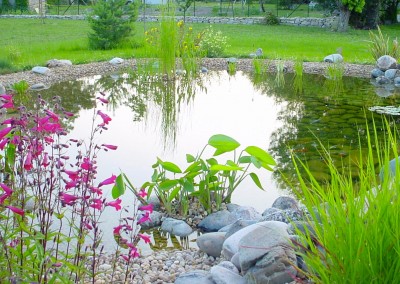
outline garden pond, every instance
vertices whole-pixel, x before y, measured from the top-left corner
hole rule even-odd
[[[301,83],[293,74],[286,74],[278,80],[272,73],[258,75],[239,71],[232,75],[224,71],[213,71],[188,79],[183,75],[169,82],[160,76],[141,76],[129,74],[118,74],[90,77],[54,84],[48,89],[39,92],[44,98],[50,98],[56,95],[61,97],[64,107],[75,114],[70,126],[70,138],[87,139],[91,128],[94,101],[101,91],[110,102],[103,110],[112,118],[107,131],[103,132],[96,142],[117,145],[117,151],[101,152],[98,158],[98,179],[102,180],[113,174],[125,173],[137,188],[151,179],[153,171],[152,165],[159,159],[173,162],[185,168],[187,154],[197,155],[213,134],[226,134],[241,143],[240,150],[252,144],[266,150],[275,158],[277,165],[273,172],[256,170],[265,191],[258,189],[250,179],[245,180],[233,194],[231,202],[253,207],[262,213],[278,196],[291,194],[286,179],[294,181],[296,173],[291,160],[291,153],[297,154],[309,167],[315,177],[320,181],[329,180],[330,176],[321,153],[322,145],[330,152],[338,167],[351,170],[357,164],[360,148],[366,150],[366,126],[371,127],[374,119],[377,131],[382,131],[378,136],[383,136],[381,115],[367,109],[376,106],[398,106],[400,102],[400,90],[379,90],[366,79],[348,77],[332,80],[320,75],[303,75]],[[153,235],[152,245],[166,247],[190,246],[186,240],[166,239],[157,230]],[[106,212],[107,220],[104,220],[104,236],[112,235],[112,227],[116,224],[118,216],[110,215]],[[129,204],[132,197],[124,196],[123,204]],[[397,122],[396,116],[390,116],[390,121]]]

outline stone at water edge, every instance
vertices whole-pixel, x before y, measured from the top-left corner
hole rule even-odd
[[[38,83],[33,85],[29,88],[32,90],[38,91],[41,90],[48,89],[48,87],[44,84],[42,83]]]
[[[5,87],[1,84],[0,85],[0,94],[5,94],[6,92],[6,91]]]
[[[145,230],[150,229],[155,227],[159,227],[162,223],[163,214],[157,211],[153,211],[149,216],[150,220],[147,221],[141,224],[140,223],[141,228]],[[139,218],[140,218],[144,215],[140,215]]]
[[[169,234],[181,237],[185,237],[191,234],[193,230],[192,229],[188,224],[181,220],[174,219],[172,218],[166,218],[166,219],[162,221],[161,228],[161,230],[169,233]]]
[[[232,262],[228,261],[223,261],[219,263],[218,266],[220,266],[232,271],[233,272],[237,274],[239,274],[239,270],[238,269]]]
[[[390,80],[392,80],[398,75],[400,75],[400,71],[397,69],[389,69],[384,72],[384,76]]]
[[[285,196],[279,196],[274,202],[271,207],[283,210],[288,209],[298,209],[299,206],[297,200],[296,201],[293,197]]]
[[[236,221],[235,217],[232,213],[227,210],[223,210],[211,214],[206,217],[198,224],[198,228],[206,232],[215,232],[222,228],[223,227],[232,223]]]
[[[208,69],[206,67],[202,66],[200,71],[203,73],[207,73],[208,71]]]
[[[262,48],[258,48],[255,53],[257,57],[259,57],[263,55],[263,51]]]
[[[238,231],[246,227],[254,224],[258,222],[254,220],[243,220],[239,219],[233,223],[220,229],[219,232],[226,232],[225,238],[227,238],[229,237]]]
[[[240,206],[233,211],[231,211],[237,220],[239,219],[248,220],[258,220],[261,218],[261,214],[255,209],[253,207],[247,206]]]
[[[340,54],[332,54],[327,56],[326,56],[323,61],[325,62],[332,63],[342,63],[344,60],[342,55]]]
[[[48,74],[50,71],[50,69],[46,67],[38,66],[36,66],[32,68],[32,72],[39,74],[44,75]]]
[[[202,235],[198,237],[196,241],[197,245],[201,251],[205,252],[207,255],[215,257],[219,257],[221,255],[222,247],[223,244],[225,240],[225,232],[213,232],[209,233],[203,234]]]
[[[307,219],[307,217],[306,213],[298,209],[289,209],[283,210],[277,209],[279,210],[275,212],[268,215],[266,215],[262,216],[259,220],[259,222],[266,221],[277,221],[289,224],[290,222],[295,221],[301,221]]]
[[[243,277],[237,273],[233,272],[233,271],[222,266],[216,266],[212,267],[210,271],[210,278],[217,284],[245,284],[247,283]]]
[[[47,60],[46,67],[50,68],[59,67],[67,66],[71,66],[73,65],[71,61],[69,60],[64,60],[52,59],[48,61]]]
[[[371,72],[371,76],[372,78],[376,78],[382,76],[386,75],[384,74],[386,73],[378,68],[374,68]]]
[[[215,284],[210,278],[209,274],[207,271],[201,270],[192,270],[194,271],[187,272],[179,275],[176,279],[174,283],[177,284]]]
[[[118,65],[123,63],[125,61],[121,58],[116,57],[112,59],[108,62],[114,65]]]
[[[384,55],[377,59],[377,66],[380,70],[385,71],[389,69],[396,69],[397,67],[397,63],[396,59],[388,55]]]
[[[378,83],[380,85],[388,84],[392,81],[391,80],[384,76],[381,76],[376,78],[376,83]]]

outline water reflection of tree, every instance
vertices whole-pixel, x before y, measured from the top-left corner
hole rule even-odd
[[[344,171],[355,170],[359,153],[359,134],[361,138],[361,151],[367,150],[366,130],[366,120],[370,130],[372,128],[372,117],[374,117],[377,129],[381,129],[382,121],[380,116],[369,112],[367,108],[374,105],[394,104],[376,96],[373,88],[366,80],[344,77],[342,82],[330,82],[322,76],[304,75],[302,93],[296,93],[292,88],[293,75],[287,74],[285,79],[286,84],[278,88],[274,84],[274,77],[271,73],[262,77],[258,76],[249,76],[257,89],[266,95],[273,97],[276,101],[284,103],[285,107],[279,112],[278,117],[281,126],[272,134],[269,150],[277,160],[278,164],[275,178],[281,188],[288,188],[283,177],[295,181],[295,171],[291,158],[292,151],[304,162],[308,164],[313,173],[321,181],[329,178],[329,173],[322,154],[322,145],[330,152],[337,167]]]

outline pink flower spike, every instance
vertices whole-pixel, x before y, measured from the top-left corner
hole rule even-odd
[[[14,118],[10,118],[5,120],[0,124],[4,125],[8,124],[12,124],[14,122]]]
[[[4,206],[9,209],[16,214],[21,215],[19,216],[24,216],[24,211],[22,209],[11,206]]]
[[[127,262],[131,261],[130,260],[130,258],[126,255],[120,255],[121,259],[122,258]]]
[[[10,195],[6,193],[5,193],[1,195],[0,196],[0,204],[3,204],[5,200],[9,197],[10,197]]]
[[[102,146],[108,149],[113,150],[117,150],[118,146],[107,144],[103,144],[100,146]]]
[[[150,217],[148,216],[150,215],[148,211],[146,211],[146,213],[138,220],[137,224],[141,224],[150,220],[151,221]]]
[[[141,206],[137,209],[141,211],[146,211],[150,213],[154,212],[153,211],[153,204],[147,204],[149,205]]]
[[[12,95],[10,94],[2,94],[1,96],[0,94],[0,98],[6,101],[8,101],[12,99]]]
[[[113,228],[113,235],[120,235],[120,232],[123,227],[124,229],[124,225],[120,225],[118,226]]]
[[[144,187],[143,189],[142,187],[138,193],[139,196],[143,198],[145,198],[147,196],[147,192],[146,194]]]
[[[13,190],[3,183],[0,183],[0,187],[3,189],[6,194],[11,195],[13,192]]]
[[[101,199],[94,199],[92,204],[88,205],[91,207],[95,209],[100,210],[102,209],[102,206],[103,204]]]
[[[95,193],[99,195],[102,195],[103,193],[101,189],[97,187],[92,186],[90,187],[89,188],[92,193]]]
[[[142,234],[139,233],[138,236],[146,243],[150,243],[150,236]]]
[[[79,176],[79,172],[77,171],[73,171],[65,170],[64,172],[67,174],[70,179],[75,181],[76,180],[77,180]]]
[[[107,206],[111,206],[115,208],[117,212],[118,211],[122,209],[120,208],[122,208],[120,204],[121,204],[122,200],[119,198],[117,199],[114,201],[113,201],[106,203]]]
[[[33,168],[32,161],[32,154],[30,150],[27,154],[24,164],[24,169],[28,171],[32,169]]]
[[[140,254],[138,252],[136,247],[132,247],[130,250],[129,255],[134,258],[136,258],[140,257]]]
[[[105,180],[99,183],[98,187],[100,187],[104,185],[108,185],[113,184],[115,183],[116,177],[117,176],[113,175],[109,178],[108,178]]]
[[[101,97],[97,97],[98,100],[105,104],[108,104],[110,102],[106,99]]]
[[[57,115],[51,111],[49,110],[45,110],[46,114],[50,116],[53,120],[53,121],[58,122],[59,120],[59,119],[58,115]]]
[[[42,166],[46,167],[50,164],[49,161],[48,157],[48,153],[44,153],[43,157]]]
[[[14,108],[14,105],[12,101],[9,101],[5,103],[0,107],[1,108],[9,109]]]
[[[104,113],[100,110],[98,110],[97,114],[100,115],[103,120],[104,125],[105,124],[108,124],[111,120],[111,119],[108,115]]]
[[[4,129],[0,130],[0,139],[3,139],[12,129],[11,125],[10,127],[2,128]]]
[[[92,164],[89,158],[85,157],[83,159],[83,163],[81,164],[81,168],[85,170],[90,170],[92,168]]]
[[[61,194],[60,198],[63,203],[64,204],[69,205],[73,205],[76,201],[77,200],[80,198],[78,197],[77,196],[65,193],[61,193]]]

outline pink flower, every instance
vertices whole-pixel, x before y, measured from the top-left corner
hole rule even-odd
[[[0,99],[4,100],[5,101],[13,100],[12,99],[12,95],[10,94],[2,94],[1,96],[0,94]]]
[[[0,204],[3,204],[6,199],[11,196],[12,195],[10,195],[6,193],[5,193],[1,195],[0,196]]]
[[[92,186],[90,187],[89,188],[92,193],[95,193],[99,195],[103,195],[101,194],[103,193],[101,189],[97,187]]]
[[[65,111],[63,112],[65,116],[70,117],[71,117],[75,115],[71,112]]]
[[[154,212],[153,211],[153,204],[147,204],[149,205],[141,206],[137,209],[141,211],[146,211],[150,213]]]
[[[61,193],[61,198],[60,198],[63,203],[64,204],[69,205],[73,205],[76,201],[77,200],[80,198],[78,197],[77,196],[65,193]]]
[[[61,262],[55,262],[57,263],[53,263],[52,266],[53,267],[59,268],[60,267],[63,265]]]
[[[67,182],[66,183],[65,189],[67,190],[73,188],[74,188],[78,185],[78,181],[76,180],[72,180]]]
[[[108,178],[105,180],[99,183],[98,187],[100,187],[104,185],[108,185],[113,184],[115,183],[116,177],[117,176],[113,175],[109,178]]]
[[[94,199],[92,204],[88,205],[91,207],[95,209],[100,210],[102,209],[102,206],[103,204],[101,199]]]
[[[127,263],[128,261],[129,263],[130,259],[127,255],[120,255],[122,259],[123,258]]]
[[[151,221],[150,217],[148,216],[150,215],[149,211],[145,211],[147,212],[138,220],[137,224],[141,224],[150,220]]]
[[[150,243],[150,236],[142,234],[139,233],[138,236],[143,240],[144,240],[145,243]]]
[[[6,127],[1,130],[0,131],[0,139],[3,139],[12,129],[11,125],[10,127]]]
[[[100,145],[108,149],[112,150],[116,150],[118,147],[118,146],[106,144],[104,144]]]
[[[9,247],[15,248],[19,243],[19,240],[18,239],[14,239],[9,243]]]
[[[70,179],[75,181],[76,180],[79,178],[79,173],[78,171],[74,171],[64,170],[64,171],[68,176]]]
[[[120,232],[123,227],[124,229],[124,225],[120,225],[116,227],[114,227],[113,232],[114,235],[120,235]]]
[[[141,188],[138,194],[139,196],[143,198],[147,196],[147,193],[146,193],[144,188]]]
[[[96,98],[103,103],[108,104],[109,102],[107,99],[99,97]]]
[[[3,183],[0,183],[0,187],[3,189],[6,194],[11,195],[13,192],[13,190]]]
[[[54,120],[52,121],[58,122],[59,120],[59,119],[58,115],[57,115],[51,111],[49,110],[45,110],[46,114],[52,118]]]
[[[48,153],[44,153],[43,157],[42,166],[46,167],[50,164],[49,161],[48,157]]]
[[[118,211],[121,210],[121,205],[120,205],[122,201],[119,197],[118,199],[117,199],[114,201],[113,201],[106,203],[107,206],[111,206],[115,208],[117,212]]]
[[[103,120],[104,125],[105,124],[108,124],[111,120],[111,119],[108,115],[104,113],[100,110],[98,110],[97,114],[100,115]]]
[[[14,105],[12,101],[7,101],[9,102],[5,102],[0,108],[5,108],[7,109],[14,108]]]
[[[24,216],[24,211],[22,209],[11,206],[4,206],[9,209],[16,214],[21,215],[19,216]]]
[[[32,161],[32,154],[30,150],[27,154],[24,164],[24,169],[28,171],[32,169],[33,168]]]
[[[81,168],[85,170],[90,170],[92,168],[92,164],[89,158],[85,157],[83,159],[83,163],[81,164]]]
[[[133,258],[137,258],[141,256],[140,255],[138,252],[136,247],[131,247],[129,254],[129,256]]]

